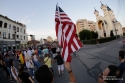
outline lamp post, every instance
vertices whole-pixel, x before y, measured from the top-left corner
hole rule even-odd
[[[17,49],[16,38],[16,28],[14,28],[15,38],[15,49]]]

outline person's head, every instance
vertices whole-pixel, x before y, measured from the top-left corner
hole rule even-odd
[[[7,59],[9,57],[7,53],[6,55],[5,55]]]
[[[45,57],[50,57],[50,55],[49,54],[45,54]]]
[[[10,59],[10,66],[13,66],[14,64],[14,63],[13,59]]]
[[[102,73],[99,75],[98,83],[103,83],[105,81],[106,83],[116,83],[116,80],[105,80],[105,79],[114,79],[114,78],[118,78],[120,71],[119,71],[119,68],[116,66],[115,65],[109,65],[108,68],[105,69],[102,74]],[[114,76],[112,77],[112,76]],[[113,77],[115,77],[113,78]]]
[[[48,67],[47,65],[44,65],[42,66],[36,71],[35,76],[36,80],[40,83],[53,83],[53,77],[52,73]]]
[[[120,61],[122,59],[124,59],[124,52],[125,51],[121,50],[119,52],[119,57]]]
[[[18,73],[21,74],[22,74],[22,73],[24,70],[24,66],[23,65],[19,65],[18,69]]]

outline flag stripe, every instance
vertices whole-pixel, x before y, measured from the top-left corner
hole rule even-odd
[[[56,30],[56,35],[58,39],[58,41],[62,48],[62,53],[61,51],[62,57],[63,57],[65,61],[70,62],[71,62],[71,58],[72,59],[70,55],[71,53],[81,48],[82,46],[81,42],[79,41],[76,35],[76,27],[74,23],[72,21],[62,9],[58,6],[56,6],[55,19],[56,24],[55,22]]]

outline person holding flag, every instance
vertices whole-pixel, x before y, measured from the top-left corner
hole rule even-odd
[[[75,25],[65,12],[58,6],[58,4],[56,5],[55,18],[55,26],[56,34],[60,47],[61,45],[62,51],[61,49],[61,54],[64,59],[65,63],[65,66],[69,73],[70,80],[71,82],[69,83],[75,83],[75,77],[70,66],[70,61],[71,63],[72,57],[71,58],[70,54],[76,51],[82,47],[82,45],[76,34],[76,27]]]

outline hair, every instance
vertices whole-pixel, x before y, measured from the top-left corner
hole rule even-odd
[[[47,65],[44,65],[42,66],[36,71],[35,76],[36,80],[40,83],[52,83],[53,79],[53,77],[52,73],[49,69]]]
[[[2,55],[0,55],[0,60],[4,60]]]
[[[24,70],[24,66],[20,64],[18,68],[18,73],[21,74],[22,74],[22,73]]]
[[[124,52],[125,51],[121,50],[119,52],[119,57],[121,57],[121,59],[124,59]]]
[[[45,54],[46,58],[47,56],[50,57],[50,55],[49,54]]]
[[[109,65],[108,67],[110,71],[107,76],[107,79],[109,76],[109,79],[113,79],[112,78],[111,76],[115,76],[113,77],[118,78],[119,74],[116,73],[120,70],[119,69],[117,66],[113,65]],[[115,80],[104,80],[108,83],[116,83],[118,81]]]

